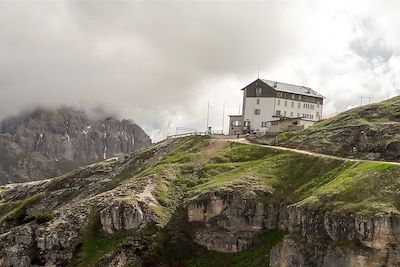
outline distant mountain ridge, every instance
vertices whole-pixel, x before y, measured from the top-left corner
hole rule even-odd
[[[136,124],[130,120],[119,120],[113,117],[107,117],[99,119],[93,119],[85,112],[69,107],[62,107],[55,109],[46,109],[42,108],[23,114],[7,118],[0,122],[0,184],[38,180],[60,175],[77,167],[103,159],[127,154],[150,145],[151,141],[148,135]]]

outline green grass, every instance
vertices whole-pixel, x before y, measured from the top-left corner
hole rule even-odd
[[[100,220],[100,216],[98,212],[94,212],[90,217],[87,225],[84,232],[82,233],[79,241],[76,246],[76,250],[74,260],[70,266],[81,266],[79,267],[93,266],[107,253],[117,248],[130,233],[124,230],[118,231],[112,234],[108,234],[102,231],[102,228]]]
[[[28,216],[28,220],[33,220],[39,224],[41,224],[52,220],[55,216],[55,214],[51,211],[43,211],[41,212],[34,212]]]
[[[278,134],[277,138],[278,142],[284,142],[288,140],[293,137],[294,137],[303,133],[303,131],[299,130],[301,131],[295,131],[285,132]]]
[[[301,201],[305,204],[313,204],[317,203],[322,207],[328,207],[339,210],[345,210],[361,212],[373,212],[382,211],[393,212],[400,208],[400,204],[396,191],[400,183],[400,167],[385,163],[363,162],[346,162],[342,160],[323,158],[289,152],[284,152],[252,145],[234,144],[216,155],[197,173],[202,175],[203,179],[199,179],[197,184],[193,183],[187,189],[186,197],[195,198],[212,191],[220,193],[225,191],[229,192],[240,187],[243,193],[260,190],[268,192],[274,192],[269,199],[270,202],[285,203],[293,203]],[[330,196],[334,195],[334,199]]]
[[[398,191],[400,184],[400,167],[385,163],[363,162],[353,162],[336,159],[323,158],[252,145],[232,143],[212,151],[213,140],[206,137],[190,137],[172,141],[170,153],[155,166],[144,168],[133,167],[125,169],[104,186],[103,190],[108,190],[126,182],[134,182],[139,189],[151,179],[156,185],[154,194],[159,203],[152,209],[160,218],[150,234],[130,231],[118,231],[112,234],[103,233],[98,211],[94,212],[76,245],[73,266],[93,266],[99,263],[105,255],[128,245],[139,255],[145,266],[268,266],[270,248],[283,238],[284,233],[276,230],[270,231],[255,239],[255,245],[242,252],[230,254],[209,251],[193,242],[192,234],[206,225],[187,222],[184,206],[187,201],[205,198],[211,193],[222,195],[228,195],[234,192],[245,198],[252,197],[265,204],[298,204],[317,209],[328,209],[332,212],[357,213],[366,213],[387,212],[399,214],[400,202]],[[27,214],[27,209],[42,199],[45,195],[36,195],[31,198],[0,206],[1,221],[6,219],[13,222],[22,222],[30,215],[32,220],[42,223],[52,219],[55,215],[47,212]],[[77,178],[68,175],[54,182],[50,187],[55,190],[69,184],[67,180]],[[86,172],[94,172],[104,167],[100,165]],[[146,154],[148,159],[155,151],[151,151]],[[138,236],[145,239],[137,243]],[[87,173],[77,172],[81,176]],[[133,264],[140,265],[140,261]]]
[[[165,227],[161,229],[153,236],[147,250],[151,252],[142,257],[144,266],[192,266],[203,267],[246,266],[268,266],[269,260],[269,253],[272,247],[278,243],[284,237],[285,233],[278,230],[273,230],[265,232],[254,238],[254,244],[244,251],[237,253],[225,253],[206,250],[208,249],[195,243],[192,238],[193,233],[206,226],[196,223],[188,223],[184,209],[180,208],[174,214],[170,221]]]
[[[156,183],[155,196],[159,204],[152,209],[161,218],[153,234],[147,236],[138,253],[145,266],[215,266],[219,267],[230,266],[268,266],[270,249],[281,240],[285,233],[276,230],[270,231],[256,238],[253,247],[239,253],[222,253],[210,251],[194,242],[192,238],[194,232],[206,226],[187,222],[183,205],[188,200],[205,197],[211,192],[218,194],[229,194],[234,191],[240,193],[244,198],[248,196],[255,197],[268,196],[258,200],[263,203],[288,204],[296,203],[318,209],[328,209],[333,212],[359,213],[391,212],[396,213],[400,207],[400,200],[397,196],[397,189],[400,185],[400,167],[384,163],[352,162],[300,154],[252,145],[232,143],[211,155],[207,152],[213,141],[203,137],[189,137],[174,141],[171,152],[156,165],[142,170],[134,174],[128,172],[122,173],[116,181],[135,180],[140,187],[150,179]],[[103,232],[97,214],[91,220],[81,239],[74,266],[92,266],[99,262],[105,255],[129,244],[136,248],[139,246],[131,240],[139,233],[120,231],[110,235]],[[140,266],[140,261],[131,263]],[[267,194],[257,194],[261,191]]]
[[[272,203],[293,203],[300,202],[305,205],[318,205],[322,208],[327,207],[337,211],[358,212],[397,212],[400,207],[400,201],[397,196],[396,189],[400,182],[400,167],[384,163],[363,162],[358,163],[275,150],[270,148],[252,145],[233,143],[226,147],[200,166],[196,165],[196,159],[186,162],[187,154],[194,158],[203,152],[210,143],[210,140],[199,137],[182,140],[178,148],[171,152],[172,157],[168,156],[158,165],[143,172],[149,175],[159,175],[157,197],[162,207],[158,208],[158,212],[172,214],[184,199],[197,198],[209,192],[224,194],[235,190],[241,192],[244,196],[252,192],[263,191],[273,194],[266,200]],[[173,174],[168,179],[166,173]]]
[[[318,123],[313,126],[301,131],[282,133],[278,135],[277,142],[280,145],[322,152],[326,154],[333,154],[339,156],[368,159],[370,152],[376,153],[380,153],[379,159],[384,160],[399,160],[395,148],[387,149],[387,145],[393,142],[396,143],[400,140],[400,134],[398,134],[400,126],[400,97],[396,97],[385,101],[355,108],[344,112],[334,117]],[[392,134],[383,134],[388,131]],[[357,151],[352,150],[356,147]]]
[[[276,150],[263,147],[259,146],[251,146],[244,144],[237,143],[233,143],[221,152],[216,155],[215,157],[211,158],[211,162],[220,163],[227,163],[244,162],[254,160],[258,160],[271,155],[277,154]]]
[[[210,137],[194,136],[192,137],[188,137],[179,139],[172,152],[167,155],[167,157],[160,163],[190,163],[194,161],[199,157],[204,155],[204,150],[210,143],[211,139]]]
[[[32,206],[41,200],[45,197],[45,193],[40,193],[28,198],[12,203],[8,203],[4,205],[0,206],[0,211],[1,209],[3,215],[0,218],[0,223],[6,222],[11,224],[14,225],[18,225],[30,220],[28,212],[27,214],[27,209],[31,206]]]

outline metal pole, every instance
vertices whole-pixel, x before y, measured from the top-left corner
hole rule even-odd
[[[222,119],[222,134],[224,134],[224,118],[225,114],[224,116],[225,112],[225,101],[223,104]]]
[[[208,132],[209,126],[209,113],[210,105],[210,101],[208,101],[207,116],[207,125],[206,132]]]

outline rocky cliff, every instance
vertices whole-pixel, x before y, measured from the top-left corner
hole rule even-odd
[[[400,161],[400,97],[397,97],[381,102],[358,107],[342,113],[305,130],[280,134],[277,139],[270,139],[274,144],[318,152],[328,154],[354,158],[359,158],[375,160]],[[264,141],[261,138],[260,142]]]
[[[151,141],[147,134],[136,124],[128,120],[119,120],[112,117],[97,119],[90,118],[86,113],[70,108],[63,107],[54,110],[44,109],[38,109],[32,112],[5,119],[0,122],[0,184],[37,180],[57,176],[80,166],[97,161],[130,153],[136,150],[150,145]]]
[[[7,185],[0,188],[0,266],[243,266],[400,266],[400,215],[399,211],[400,165],[375,162],[354,162],[293,153],[254,145],[234,143],[202,137],[189,137],[164,141],[141,151],[116,159],[110,159],[81,168],[59,177],[42,181]]]

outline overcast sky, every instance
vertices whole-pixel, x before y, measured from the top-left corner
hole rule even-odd
[[[135,119],[156,141],[175,132],[175,127],[189,127],[204,130],[206,126],[207,101],[211,101],[210,122],[214,129],[220,129],[222,124],[222,105],[226,103],[226,114],[238,114],[242,97],[240,89],[257,78],[258,68],[262,78],[309,86],[326,96],[324,116],[359,105],[361,96],[372,97],[372,101],[378,101],[395,95],[400,87],[400,2],[357,1],[229,2],[186,2],[74,1],[68,2],[0,1],[0,118],[37,105],[45,106],[70,105],[91,109],[101,106],[121,117]]]

